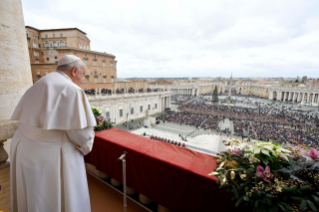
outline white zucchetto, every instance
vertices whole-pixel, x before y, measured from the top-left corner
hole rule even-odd
[[[67,64],[73,63],[78,61],[82,61],[81,60],[79,57],[72,55],[66,55],[62,57],[58,62],[58,66],[69,65]]]

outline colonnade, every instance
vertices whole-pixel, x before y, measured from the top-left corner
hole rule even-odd
[[[270,93],[269,99],[273,100],[284,101],[290,101],[300,103],[307,103],[313,105],[318,105],[319,101],[319,91],[311,91],[301,90],[289,91],[275,90]]]
[[[194,95],[198,96],[199,94],[199,89],[195,88],[175,88],[177,89],[173,88],[175,89],[171,89],[172,95],[176,95],[189,96],[196,96]]]

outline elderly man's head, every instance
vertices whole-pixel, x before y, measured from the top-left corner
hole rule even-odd
[[[68,75],[72,80],[73,82],[79,86],[80,86],[81,82],[84,81],[84,77],[86,73],[86,66],[81,59],[75,56],[71,55],[66,55],[61,58],[58,63],[57,71],[61,71]]]

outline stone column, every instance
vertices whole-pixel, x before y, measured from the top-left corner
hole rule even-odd
[[[307,100],[307,102],[310,102],[311,100],[310,96],[311,98],[311,93],[308,93]]]
[[[0,120],[9,119],[20,99],[25,92],[32,84],[31,68],[30,64],[26,34],[23,14],[21,0],[2,0],[0,6],[0,35],[1,39],[0,46],[0,88]]]

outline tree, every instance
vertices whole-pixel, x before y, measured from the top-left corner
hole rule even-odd
[[[218,94],[217,87],[216,85],[212,95],[212,101],[213,103],[217,103],[219,101],[218,98]]]

